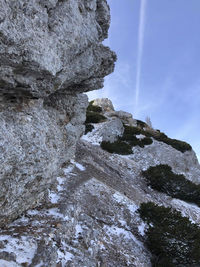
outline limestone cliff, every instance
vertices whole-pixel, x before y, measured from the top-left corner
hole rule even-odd
[[[90,102],[87,112],[86,134],[82,136],[77,146],[75,159],[62,167],[62,173],[56,179],[56,183],[48,192],[48,197],[44,203],[35,209],[29,210],[22,217],[0,230],[0,265],[16,267],[25,266],[49,266],[54,267],[77,266],[85,266],[89,267],[100,266],[113,267],[117,266],[144,267],[153,266],[152,260],[161,262],[161,266],[199,266],[200,259],[198,251],[199,247],[200,200],[199,196],[200,188],[200,167],[195,154],[189,145],[178,140],[171,139],[162,133],[149,127],[143,122],[135,119],[128,113],[120,111],[115,111],[111,102],[106,100]],[[182,212],[172,222],[174,223],[168,227],[168,217],[164,218],[155,231],[156,240],[152,246],[165,247],[164,256],[161,250],[159,255],[155,256],[148,242],[148,231],[153,224],[148,224],[142,217],[138,210],[142,204],[149,202],[160,205],[163,212],[169,211],[165,207],[171,207],[173,212],[177,211]],[[156,189],[145,178],[144,171],[148,170],[153,167],[160,168],[157,176]],[[155,214],[155,219],[162,218],[162,213]],[[167,166],[167,177],[162,176],[166,167],[162,166]],[[173,261],[172,265],[168,260],[171,255]],[[195,233],[186,232],[192,228]],[[160,246],[159,237],[163,242]],[[160,185],[165,182],[163,189]],[[172,228],[172,235],[168,231]],[[92,105],[97,103],[101,106]],[[165,243],[170,244],[169,248]]]
[[[84,131],[85,112],[87,105],[87,97],[80,93],[99,88],[103,86],[103,77],[113,71],[116,56],[109,48],[102,45],[102,41],[106,38],[110,20],[109,8],[105,0],[49,0],[13,1],[0,0],[0,136],[0,162],[1,166],[0,173],[0,225],[4,225],[18,216],[24,211],[37,205],[58,176],[62,165],[73,158],[77,141]]]

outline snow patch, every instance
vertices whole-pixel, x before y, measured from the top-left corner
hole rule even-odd
[[[145,230],[147,226],[143,221],[138,227],[139,234],[140,233],[143,237],[145,234]]]
[[[19,267],[21,266],[16,263],[12,261],[8,261],[1,259],[0,260],[0,266],[3,267]]]
[[[117,192],[116,191],[113,195],[114,199],[119,203],[123,202],[124,200],[124,196],[121,194]]]
[[[142,247],[143,245],[131,232],[119,227],[115,226],[111,225],[113,226],[104,226],[104,229],[106,233],[112,237],[112,235],[117,236],[121,238],[123,238],[134,241],[138,246]]]
[[[74,166],[73,165],[69,165],[68,167],[63,169],[65,175],[68,175],[66,174],[71,173],[74,168]]]
[[[51,209],[50,209],[46,211],[47,215],[51,215],[51,216],[64,219],[65,218],[63,214],[59,212],[58,208],[53,208]]]
[[[85,167],[79,163],[76,162],[75,165],[80,171],[85,171]]]
[[[62,185],[64,184],[65,178],[61,177],[57,177],[58,184],[57,187],[58,192],[62,191],[63,190],[63,186]]]
[[[94,128],[92,132],[87,133],[87,134],[82,136],[81,139],[90,143],[94,145],[95,145],[99,146],[102,141],[102,136],[99,135],[98,131],[102,126],[103,123],[98,123],[100,124],[93,124]]]
[[[25,236],[22,236],[21,239],[14,238],[10,236],[6,235],[8,236],[0,236],[0,240],[2,241],[6,241],[4,245],[4,248],[0,249],[0,252],[4,252],[3,251],[10,253],[15,253],[16,257],[16,262],[20,264],[26,262],[31,263],[37,249],[37,244],[33,240],[29,239]],[[2,265],[0,265],[0,266],[4,266]]]
[[[57,250],[58,258],[57,262],[61,261],[63,264],[64,264],[69,261],[71,261],[74,257],[74,255],[69,252],[66,251],[62,252],[61,250]]]
[[[145,138],[147,136],[140,134],[135,136],[139,139],[140,139],[140,140]]]
[[[55,204],[56,202],[57,204],[60,198],[58,194],[53,192],[49,190],[49,198],[51,202],[51,203]]]
[[[130,201],[129,199],[118,192],[116,192],[113,194],[113,198],[119,203],[125,204],[130,211],[131,213],[135,213],[135,212],[138,208],[138,206]]]

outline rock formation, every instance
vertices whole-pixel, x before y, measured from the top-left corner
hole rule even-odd
[[[180,143],[189,150],[184,152],[180,151],[180,144],[175,148],[170,145],[155,139],[160,132],[156,132],[155,137],[150,137],[153,143],[141,143],[148,131],[148,125],[136,120],[138,127],[133,127],[127,124],[122,124],[122,120],[118,117],[124,129],[122,131],[119,121],[116,125],[116,118],[107,116],[105,111],[101,111],[107,120],[99,123],[92,123],[94,128],[80,139],[76,148],[76,157],[70,164],[62,166],[62,170],[53,187],[48,191],[48,195],[44,203],[35,209],[29,210],[16,220],[0,230],[0,265],[15,267],[28,266],[32,267],[39,266],[63,267],[68,266],[84,266],[91,267],[95,266],[122,267],[126,266],[145,267],[151,267],[152,254],[146,245],[148,225],[140,217],[138,209],[142,203],[152,202],[181,212],[182,216],[189,218],[192,224],[200,224],[200,208],[196,205],[171,196],[167,193],[159,192],[148,185],[142,172],[152,166],[156,166],[160,164],[166,164],[172,167],[173,172],[177,174],[184,174],[187,180],[195,184],[200,184],[200,167],[195,154],[185,142]],[[101,148],[101,144],[107,130],[108,136],[112,136],[112,142],[118,138],[122,140],[128,139],[127,129],[135,131],[137,140],[138,144],[134,143],[131,155],[112,154]],[[180,190],[174,186],[173,191]],[[136,132],[142,131],[143,135]],[[184,266],[180,264],[174,266]],[[191,249],[187,247],[186,251]],[[190,266],[199,266],[194,264]],[[175,238],[172,243],[176,242]],[[189,192],[191,196],[193,192]]]
[[[77,141],[84,131],[85,112],[87,105],[87,97],[80,93],[103,87],[103,77],[113,71],[116,56],[109,48],[102,45],[102,41],[106,38],[110,20],[109,8],[105,0],[64,0],[10,1],[0,0],[0,120],[1,124],[0,131],[0,161],[1,165],[0,176],[0,225],[4,225],[29,208],[33,208],[43,199],[47,189],[51,187],[60,171],[61,165],[73,158]]]
[[[170,138],[163,133],[132,117],[130,113],[115,110],[110,99],[97,99],[88,106],[87,97],[82,93],[102,87],[104,76],[113,71],[116,56],[109,48],[102,45],[102,41],[106,38],[110,21],[109,8],[105,0],[32,0],[28,1],[0,0],[0,165],[0,266],[11,267],[73,267],[87,266],[110,267],[118,266],[149,267],[156,262],[160,266],[200,266],[200,255],[199,251],[200,233],[199,225],[200,221],[200,166],[194,152],[189,144]],[[149,219],[156,210],[163,211],[155,214],[153,224]],[[166,241],[160,245],[159,240]]]

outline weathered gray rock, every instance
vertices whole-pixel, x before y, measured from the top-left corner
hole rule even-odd
[[[5,224],[29,208],[35,207],[44,197],[48,188],[54,183],[62,165],[74,157],[77,141],[83,133],[87,101],[87,97],[80,94],[82,92],[102,88],[104,76],[113,71],[116,56],[109,48],[102,45],[102,41],[106,38],[110,22],[110,13],[106,0],[52,0],[10,1],[0,0],[0,136],[0,162],[1,166],[0,175],[0,226]]]
[[[12,262],[21,266],[26,264],[31,267],[38,266],[64,267],[69,266],[77,267],[82,266],[92,267],[97,266],[106,266],[111,267],[116,266],[123,267],[127,265],[138,267],[150,267],[150,254],[143,244],[143,237],[139,230],[142,221],[136,212],[138,206],[123,193],[129,188],[130,174],[121,184],[121,178],[125,173],[126,170],[112,164],[107,153],[86,143],[83,143],[78,146],[77,153],[77,162],[73,162],[74,168],[69,167],[63,169],[63,173],[58,179],[58,184],[53,190],[49,191],[49,200],[42,206],[38,209],[30,210],[21,218],[15,221],[0,232],[0,253],[6,253],[4,260],[8,265]],[[12,247],[12,256],[8,249]],[[105,160],[101,160],[101,156],[105,156]]]
[[[103,128],[102,126],[101,133],[102,137],[102,141],[108,141],[112,143],[118,139],[118,137],[123,135],[124,129],[123,125],[120,119],[116,118],[111,120],[106,123],[105,124]]]
[[[99,98],[94,100],[93,105],[100,106],[102,108],[103,112],[109,112],[114,111],[114,107],[110,99],[106,98]]]
[[[90,138],[88,139],[93,140],[94,143],[98,143],[102,141],[113,142],[117,140],[119,136],[122,136],[124,131],[124,128],[122,123],[120,119],[116,118],[114,118],[112,119],[102,123],[97,124],[99,125],[94,125],[94,129],[90,132],[88,133],[87,138]]]
[[[109,48],[102,45],[101,42],[107,37],[107,33],[110,21],[110,15],[108,6],[106,0],[89,0],[85,1],[79,0],[52,0],[10,1],[0,0],[0,83],[0,94],[5,95],[33,97],[44,97],[53,93],[58,90],[77,92],[87,91],[103,87],[103,80],[104,76],[112,72],[114,67],[114,63],[116,56]]]
[[[48,193],[48,197],[43,205],[36,209],[27,211],[22,217],[0,230],[0,264],[8,266],[43,266],[60,267],[71,266],[75,267],[84,266],[90,267],[99,266],[106,266],[111,267],[116,266],[151,267],[151,255],[145,245],[145,231],[148,227],[141,219],[137,210],[141,203],[150,201],[160,205],[168,206],[178,210],[196,224],[200,224],[200,208],[193,204],[169,197],[150,188],[145,181],[141,173],[144,167],[152,165],[152,159],[146,148],[141,148],[139,161],[136,152],[131,156],[122,156],[115,154],[111,154],[88,142],[82,140],[77,144],[76,159],[68,167],[64,167],[54,186]],[[194,165],[188,166],[190,174],[194,172],[194,167],[198,168],[198,164],[190,153],[184,158]],[[153,154],[159,165],[161,153]],[[174,156],[174,148],[167,146]],[[159,149],[159,143],[152,144]],[[184,165],[182,171],[186,176]],[[161,149],[162,154],[167,151]]]
[[[132,114],[124,111],[119,110],[121,111],[112,111],[107,113],[106,115],[110,117],[117,117],[122,120],[123,123],[126,124],[130,125],[131,126],[137,126],[137,121],[134,119],[133,118]]]
[[[55,181],[56,177],[59,173],[61,165],[70,160],[74,155],[76,147],[76,143],[84,131],[85,112],[87,104],[87,97],[84,95],[69,95],[62,99],[59,95],[44,103],[42,99],[36,100],[26,100],[16,103],[1,102],[0,105],[0,163],[1,167],[0,174],[0,183],[1,187],[0,196],[0,225],[5,224],[12,219],[16,217],[28,208],[38,205],[39,201],[43,198],[46,191]]]
[[[182,173],[190,180],[195,183],[200,184],[200,166],[198,162],[197,156],[193,150],[184,152],[184,154],[171,146],[164,143],[153,140],[153,144],[142,148],[138,146],[133,148],[133,155],[128,156],[132,159],[138,164],[145,170],[151,166],[154,166],[160,164],[166,164],[172,167],[173,171],[180,174]]]

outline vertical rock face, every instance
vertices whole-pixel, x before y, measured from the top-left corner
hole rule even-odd
[[[0,173],[0,225],[4,225],[27,209],[35,206],[44,196],[46,190],[53,184],[61,166],[70,159],[73,158],[77,140],[84,131],[85,111],[87,104],[87,97],[80,93],[102,87],[104,76],[112,72],[114,68],[115,55],[108,47],[104,47],[101,43],[107,36],[110,20],[109,8],[105,0],[50,0],[12,1],[0,0],[0,124],[0,162],[1,166]]]

